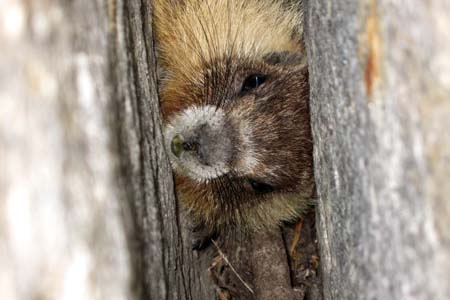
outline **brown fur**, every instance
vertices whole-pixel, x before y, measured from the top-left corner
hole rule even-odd
[[[253,168],[244,167],[242,135],[234,136],[236,145],[230,146],[233,158],[230,164],[233,172],[205,182],[195,181],[175,169],[176,184],[179,198],[195,222],[206,225],[209,229],[218,229],[228,225],[236,225],[251,228],[271,228],[283,221],[296,219],[311,202],[314,195],[314,186],[312,160],[312,141],[310,127],[308,99],[309,95],[308,74],[306,66],[297,60],[289,61],[292,57],[304,57],[302,45],[294,37],[298,32],[300,18],[297,10],[287,8],[278,1],[270,0],[189,0],[181,1],[155,0],[154,5],[154,17],[159,60],[165,73],[161,89],[162,109],[165,125],[176,114],[193,105],[213,105],[222,108],[227,114],[228,126],[235,131],[242,130],[242,119],[250,127],[252,143],[256,147],[254,152],[257,163]],[[248,74],[260,73],[268,76],[268,80],[254,91],[247,93],[240,92],[242,84]],[[248,182],[247,178],[255,178],[270,182],[276,188],[272,193],[260,194],[254,192]]]

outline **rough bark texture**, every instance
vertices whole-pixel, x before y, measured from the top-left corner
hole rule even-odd
[[[110,147],[111,137],[108,124],[111,112],[107,82],[104,75],[107,68],[107,22],[106,11],[100,1],[12,1],[0,1],[0,251],[0,298],[9,300],[24,299],[129,299],[129,258],[119,200],[121,194],[117,187],[115,178],[116,158]]]
[[[248,234],[232,232],[225,236],[219,237],[217,249],[208,249],[216,256],[209,270],[210,276],[217,287],[219,299],[246,300],[270,300],[275,299],[298,300],[306,299],[313,300],[322,300],[322,292],[321,277],[318,271],[319,261],[314,219],[314,213],[309,213],[300,224],[286,224],[280,232],[255,232]]]
[[[155,75],[156,69],[153,45],[150,1],[130,0],[132,1],[110,1],[110,17],[112,29],[111,58],[112,82],[117,83],[111,96],[116,104],[116,124],[120,133],[118,143],[121,160],[121,173],[126,191],[126,200],[129,205],[133,231],[130,235],[135,271],[134,283],[136,295],[139,299],[214,299],[215,289],[208,277],[207,269],[210,261],[209,257],[195,257],[190,246],[190,242],[185,224],[179,217],[179,210],[175,201],[172,175],[162,142],[161,125]]]
[[[450,174],[450,137],[448,130],[450,115],[450,20],[450,5],[447,0],[423,1],[313,1],[309,0],[306,7],[307,44],[310,66],[312,120],[315,145],[315,166],[319,197],[318,214],[318,228],[321,251],[325,299],[450,299],[450,208],[448,179]]]

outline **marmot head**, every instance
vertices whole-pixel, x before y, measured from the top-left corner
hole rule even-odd
[[[308,71],[300,55],[286,52],[268,54],[260,59],[244,59],[237,57],[228,57],[203,64],[199,69],[195,78],[179,77],[168,80],[162,92],[163,102],[162,107],[165,125],[164,133],[166,144],[176,177],[178,189],[190,211],[200,219],[211,219],[211,222],[228,222],[227,215],[244,213],[245,209],[278,195],[304,194],[310,196],[313,184],[312,167],[312,141],[310,128]]]

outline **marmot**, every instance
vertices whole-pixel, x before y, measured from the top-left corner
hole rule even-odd
[[[154,26],[157,48],[158,61],[163,71],[160,87],[161,108],[163,116],[165,141],[174,172],[178,197],[194,223],[204,227],[210,232],[220,231],[230,226],[248,229],[273,229],[282,222],[296,220],[311,203],[314,196],[314,184],[312,150],[313,146],[310,125],[308,72],[301,37],[301,14],[299,9],[279,0],[154,0]]]

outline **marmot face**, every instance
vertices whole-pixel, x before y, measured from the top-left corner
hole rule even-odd
[[[284,220],[292,220],[301,215],[314,196],[314,186],[312,162],[312,146],[309,116],[309,93],[307,69],[302,61],[305,56],[301,38],[302,30],[301,11],[281,0],[154,0],[154,24],[159,67],[163,74],[160,88],[167,149],[174,169],[178,198],[193,222],[214,230],[232,224],[250,228],[273,228]]]
[[[195,74],[199,76],[195,78],[170,78],[162,92],[162,107],[165,125],[164,133],[171,163],[174,168],[179,195],[196,221],[214,226],[218,224],[246,223],[247,211],[278,196],[299,196],[303,198],[312,197],[313,184],[312,157],[312,143],[309,114],[309,91],[307,67],[296,65],[288,61],[294,56],[288,53],[270,54],[262,59],[246,59],[235,57],[227,57],[203,64]]]

